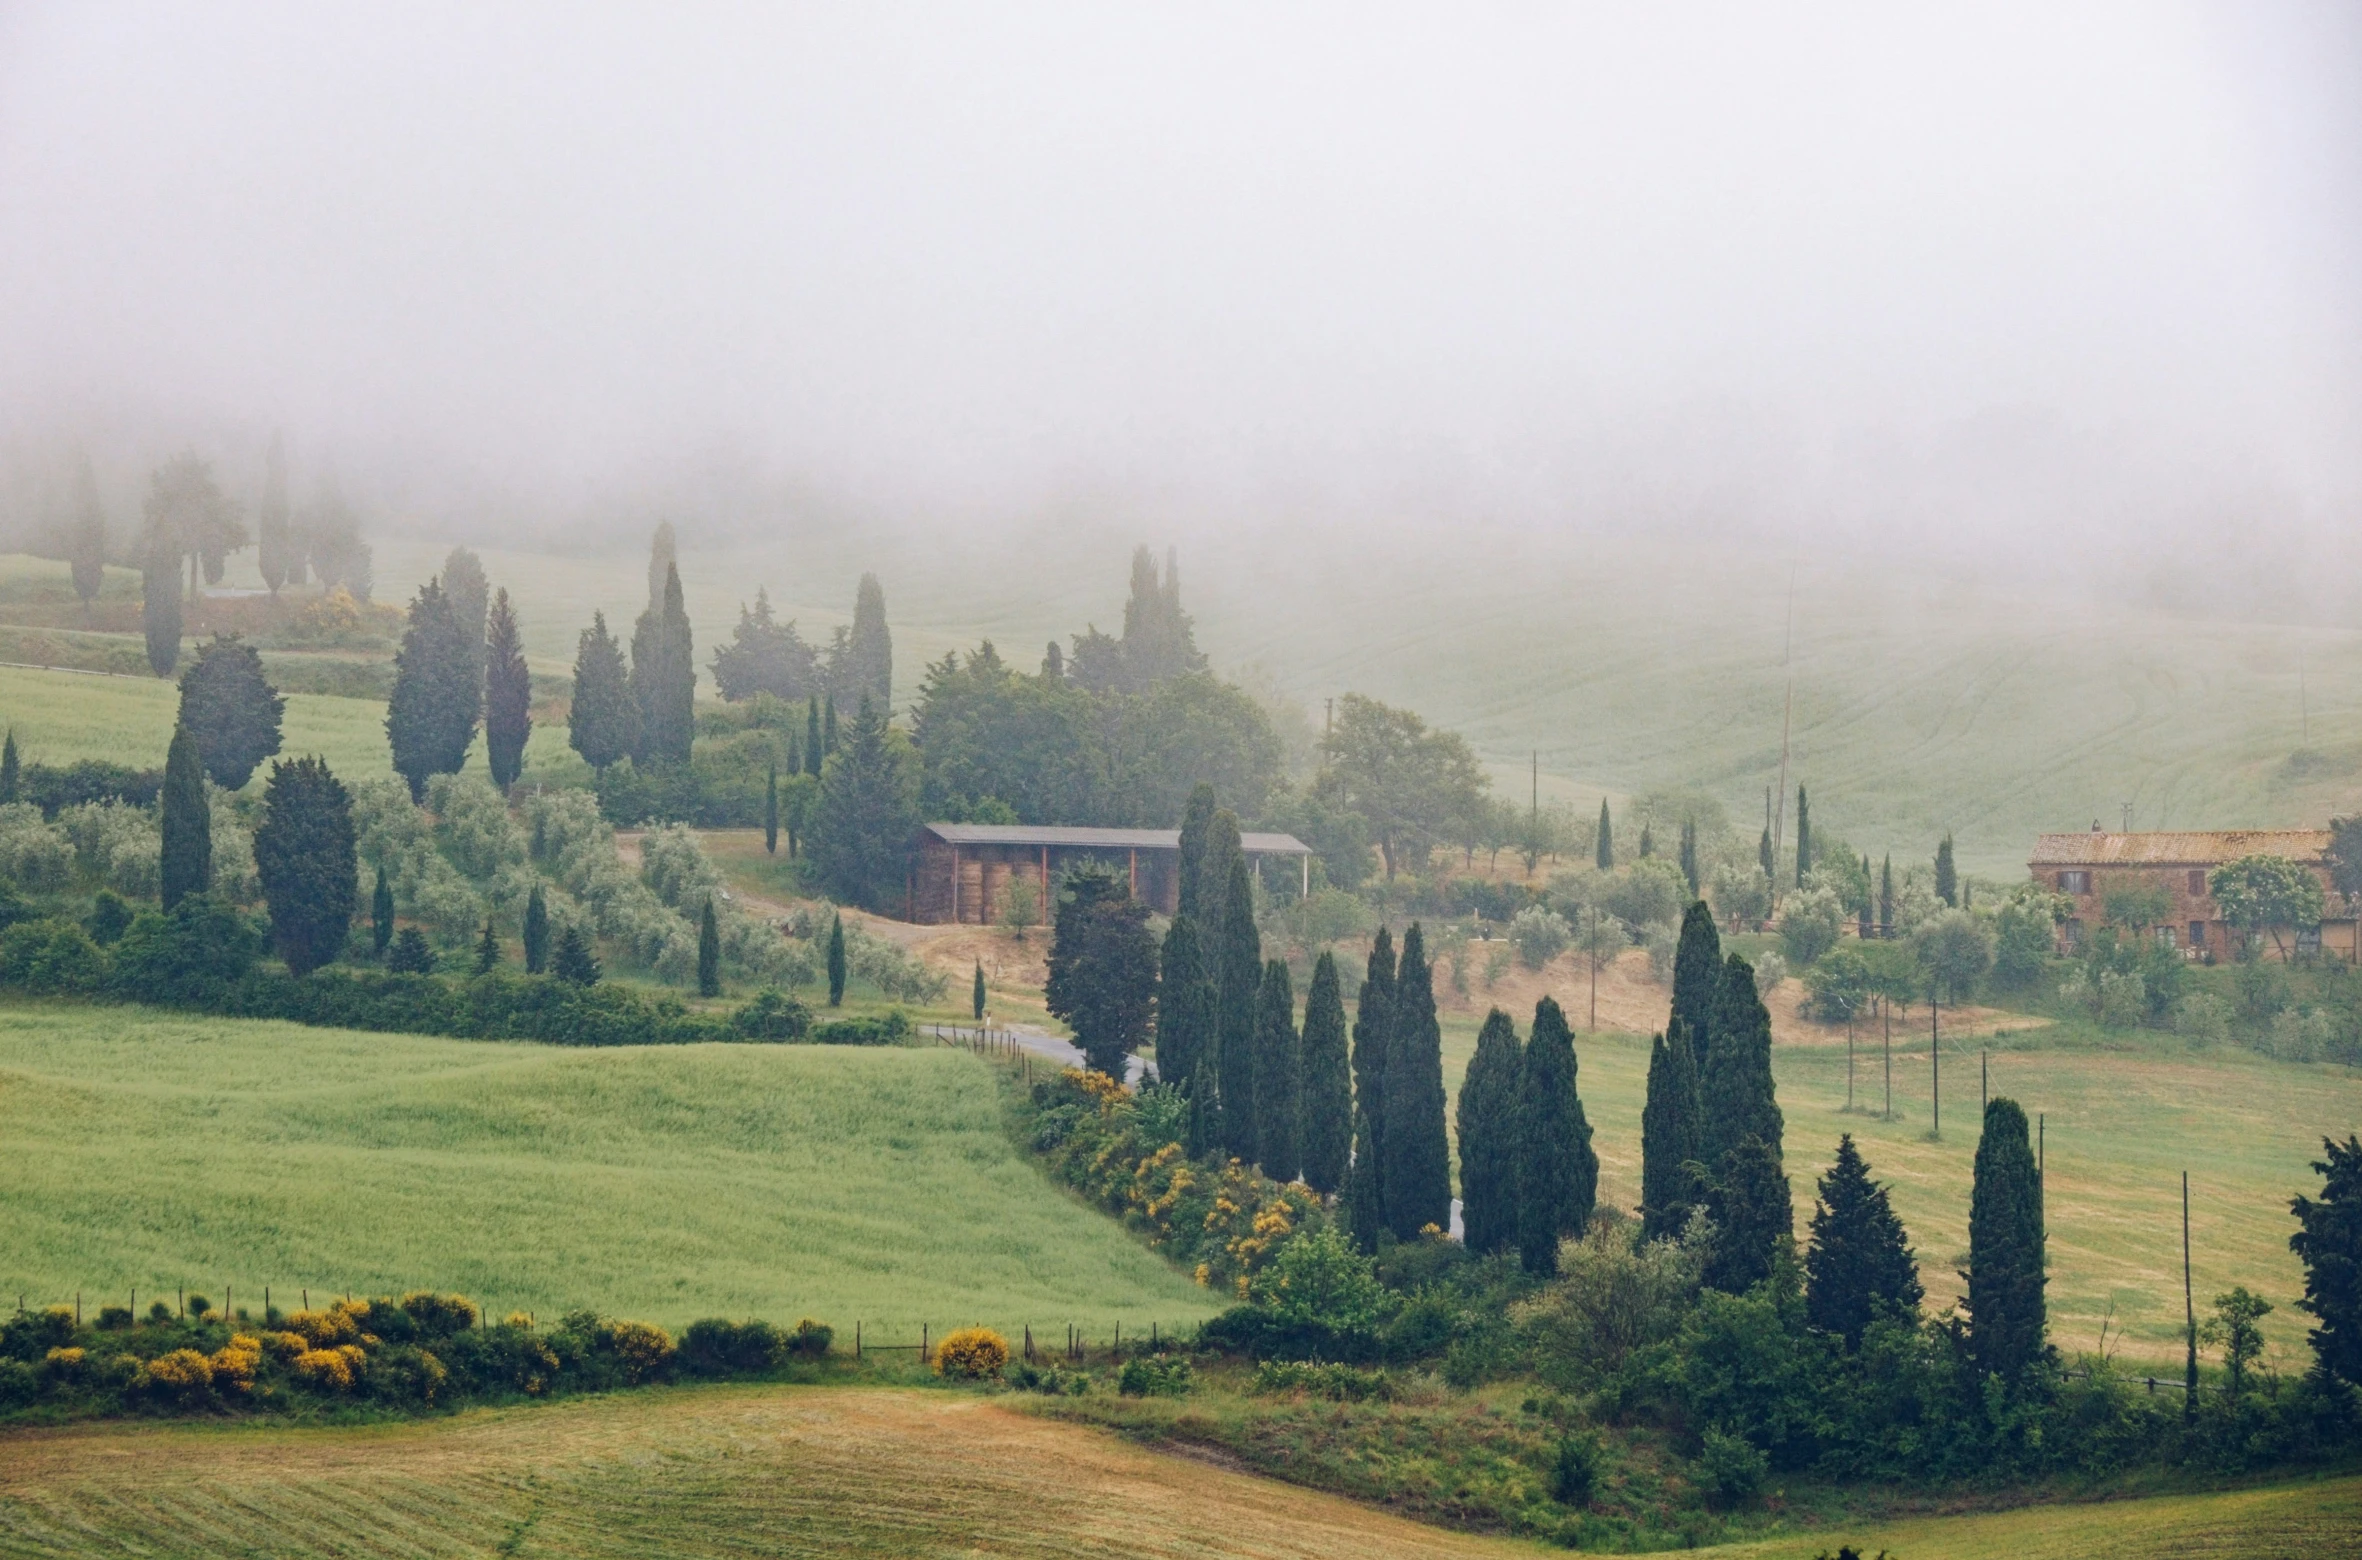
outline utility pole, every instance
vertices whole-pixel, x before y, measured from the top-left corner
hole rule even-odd
[[[1796,570],[1792,565],[1787,597],[1782,664],[1786,685],[1784,704],[1778,807],[1773,826],[1771,876],[1771,901],[1775,915],[1778,909],[1779,889],[1779,863],[1784,834],[1785,800],[1788,778],[1793,699],[1793,675],[1791,667],[1793,632],[1793,605]]]
[[[2192,1291],[2188,1177],[2186,1169],[2182,1174],[2182,1227],[2184,1252],[2185,1301],[2187,1346],[2185,1388],[2185,1417],[2195,1417],[2198,1388],[2198,1372],[2194,1302]]]
[[[2129,801],[2125,801],[2121,805],[2123,821],[2123,832],[2127,833],[2131,832],[2130,824],[2133,804]]]

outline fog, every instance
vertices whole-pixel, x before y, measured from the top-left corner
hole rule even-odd
[[[2328,5],[1907,8],[1425,7],[572,8],[135,7],[0,4],[0,526],[22,538],[49,525],[74,450],[93,454],[118,527],[132,525],[147,464],[191,445],[250,493],[270,434],[283,429],[301,481],[333,472],[384,534],[580,546],[641,535],[660,513],[708,539],[858,523],[894,538],[1083,525],[1154,539],[1352,534],[1407,550],[1442,526],[1749,539],[1804,553],[1908,554],[2050,577],[2125,558],[2294,564],[2286,586],[2326,611],[2348,588],[2362,477],[2362,12]]]

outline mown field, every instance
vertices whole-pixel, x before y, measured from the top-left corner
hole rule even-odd
[[[1546,1552],[1532,1546],[1423,1527],[1369,1506],[1137,1447],[1095,1430],[1024,1414],[987,1398],[911,1390],[751,1387],[657,1390],[360,1429],[184,1425],[98,1425],[0,1435],[0,1555],[547,1556],[951,1556],[1280,1557],[1505,1556]],[[2254,1490],[1959,1516],[1870,1519],[1837,1531],[1702,1551],[1739,1560],[1806,1560],[1843,1542],[1913,1560],[2032,1560],[2173,1555],[2315,1560],[2362,1554],[2362,1478]]]
[[[958,1324],[1167,1328],[1211,1314],[1213,1300],[1107,1220],[1055,1189],[1006,1140],[985,1064],[959,1051],[726,1046],[595,1051],[359,1033],[105,1008],[9,1004],[0,1014],[0,1294],[34,1303],[169,1294],[179,1286],[244,1303],[326,1293],[456,1289],[495,1309],[551,1316],[580,1306],[678,1327],[700,1315],[817,1316],[850,1334],[861,1319],[875,1338]]]
[[[2326,1133],[2342,1137],[2362,1125],[2362,1076],[2331,1064],[2289,1064],[2232,1049],[2190,1051],[2167,1039],[2105,1048],[2037,1030],[1990,1054],[1992,1089],[2045,1116],[2051,1336],[2063,1353],[2096,1351],[2105,1321],[2109,1353],[2178,1370],[2183,1354],[2179,1173],[2190,1171],[2194,1279],[2201,1312],[2212,1296],[2242,1283],[2279,1307],[2263,1323],[2277,1367],[2294,1373],[2309,1363],[2300,1266],[2288,1248],[2290,1196],[2320,1184],[2308,1167]],[[1774,1047],[1798,1237],[1806,1236],[1817,1177],[1828,1167],[1840,1134],[1851,1131],[1879,1179],[1892,1183],[1894,1204],[1913,1238],[1931,1310],[1961,1296],[1980,1102],[1977,1043],[1945,1043],[1943,1140],[1929,1142],[1931,1084],[1925,1030],[1896,1034],[1893,1122],[1868,1114],[1882,1103],[1877,1036],[1866,1030],[1858,1049],[1857,1114],[1846,1114],[1844,1041]],[[1628,1208],[1637,1203],[1648,1046],[1642,1036],[1578,1036],[1579,1088],[1602,1163],[1601,1201]],[[1476,1037],[1473,1024],[1445,1025],[1446,1082],[1454,1097]]]

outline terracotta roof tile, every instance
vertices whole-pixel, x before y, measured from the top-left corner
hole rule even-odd
[[[2315,863],[2325,856],[2331,837],[2328,830],[2259,830],[2106,832],[2093,831],[2039,835],[2030,863],[2030,867],[2159,865],[2164,866],[2213,866],[2251,855],[2271,855]]]

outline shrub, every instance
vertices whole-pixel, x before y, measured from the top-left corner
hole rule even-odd
[[[145,1362],[135,1380],[135,1387],[169,1401],[183,1403],[202,1398],[211,1391],[214,1371],[208,1358],[194,1349],[184,1348],[171,1351]]]
[[[1519,912],[1509,923],[1508,936],[1518,949],[1520,959],[1531,969],[1541,969],[1567,947],[1572,938],[1572,928],[1564,917],[1546,907],[1535,905]]]
[[[85,1377],[87,1354],[80,1346],[49,1349],[42,1363],[42,1374],[51,1381],[76,1382]]]
[[[216,896],[190,895],[169,912],[144,911],[132,921],[113,951],[112,984],[117,993],[132,1001],[169,1002],[200,998],[247,975],[262,955],[263,937],[253,920]]]
[[[633,1321],[609,1321],[602,1324],[596,1338],[601,1351],[612,1357],[626,1382],[636,1384],[654,1378],[671,1362],[676,1351],[673,1341],[663,1329],[653,1324]]]
[[[1346,1364],[1311,1361],[1264,1361],[1258,1365],[1249,1390],[1256,1395],[1300,1394],[1337,1401],[1393,1401],[1398,1394],[1395,1380],[1384,1370],[1359,1369]]]
[[[1551,1490],[1553,1498],[1561,1503],[1579,1508],[1588,1507],[1596,1496],[1601,1468],[1602,1451],[1598,1437],[1587,1432],[1575,1432],[1561,1438],[1552,1472]]]
[[[759,1041],[788,1042],[805,1038],[812,1028],[811,1012],[801,1003],[773,988],[764,988],[748,1000],[731,1018],[731,1027],[741,1038]]]
[[[109,965],[106,956],[81,925],[65,920],[37,920],[18,923],[0,934],[0,982],[40,995],[86,995],[104,988]]]
[[[734,1322],[719,1318],[707,1318],[692,1322],[681,1338],[678,1352],[682,1368],[692,1374],[710,1377],[757,1373],[771,1369],[787,1356],[788,1338],[769,1323],[758,1320]]]
[[[1754,981],[1759,996],[1766,996],[1787,977],[1787,962],[1780,953],[1767,951],[1758,958],[1753,967]]]
[[[132,1327],[133,1317],[130,1307],[110,1304],[100,1307],[97,1318],[97,1326],[102,1330],[123,1330]]]
[[[65,888],[72,880],[75,863],[73,842],[64,830],[46,822],[39,808],[22,802],[0,806],[0,874],[29,892],[52,892]]]
[[[284,1322],[286,1331],[301,1337],[315,1349],[331,1348],[354,1340],[360,1333],[360,1322],[368,1316],[371,1309],[367,1302],[338,1301],[324,1310],[299,1310],[288,1315]]]
[[[351,1391],[367,1357],[358,1345],[345,1344],[334,1347],[309,1349],[295,1356],[290,1364],[301,1379],[315,1388],[342,1393]]]
[[[972,1327],[957,1330],[945,1336],[937,1347],[935,1365],[938,1373],[948,1377],[979,1379],[999,1375],[1009,1359],[1009,1347],[1004,1336],[988,1328]]]
[[[786,1336],[787,1348],[794,1354],[814,1358],[824,1356],[829,1352],[833,1339],[833,1329],[818,1320],[807,1317],[799,1320]]]
[[[241,1393],[250,1392],[262,1358],[262,1346],[258,1337],[238,1333],[208,1361],[216,1389]]]
[[[1332,1223],[1291,1240],[1253,1280],[1250,1291],[1255,1302],[1286,1323],[1316,1322],[1343,1331],[1374,1327],[1390,1309],[1388,1292],[1379,1284],[1371,1265]]]
[[[897,1045],[905,1043],[914,1032],[911,1022],[901,1010],[895,1009],[882,1016],[837,1019],[817,1025],[811,1032],[811,1039],[817,1043],[835,1045]]]
[[[406,1316],[423,1336],[444,1337],[474,1329],[480,1317],[477,1307],[462,1296],[440,1294],[428,1291],[418,1291],[404,1295],[397,1303],[399,1311]]]
[[[1765,1454],[1743,1438],[1709,1429],[1704,1433],[1702,1449],[1696,1464],[1696,1481],[1712,1501],[1724,1507],[1738,1506],[1753,1497],[1767,1476],[1769,1464]]]
[[[0,1325],[0,1355],[30,1363],[44,1358],[49,1350],[71,1344],[74,1333],[74,1312],[67,1307],[50,1307],[42,1310],[19,1312]]]
[[[1835,891],[1817,884],[1790,895],[1782,907],[1780,925],[1783,945],[1788,961],[1799,968],[1809,967],[1837,945],[1845,918],[1844,907]]]
[[[1118,1380],[1119,1395],[1134,1397],[1164,1396],[1175,1397],[1188,1395],[1194,1385],[1194,1372],[1189,1362],[1184,1358],[1159,1356],[1135,1357],[1125,1363]]]
[[[135,915],[124,898],[112,889],[100,889],[95,897],[92,911],[85,925],[94,941],[102,946],[111,946],[119,940]]]

